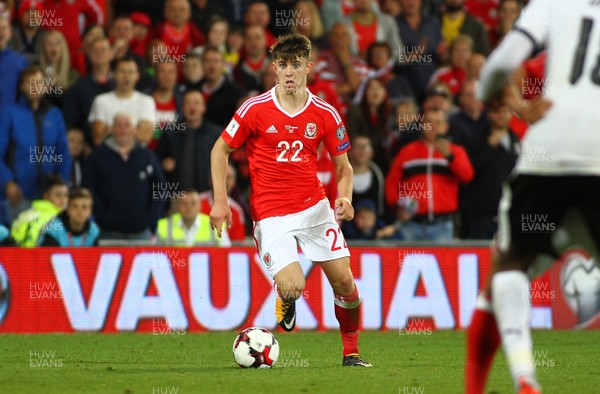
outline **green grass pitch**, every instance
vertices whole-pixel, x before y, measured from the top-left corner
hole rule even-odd
[[[339,332],[276,332],[282,351],[277,366],[270,370],[243,370],[234,364],[231,348],[236,332],[184,333],[177,335],[123,334],[96,334],[0,335],[0,393],[145,393],[149,394],[218,393],[384,393],[405,394],[462,393],[464,389],[463,369],[465,349],[465,333],[461,331],[436,331],[403,336],[396,332],[362,332],[361,337],[361,350],[365,358],[374,364],[373,368],[342,368]],[[534,338],[538,374],[546,394],[560,393],[577,394],[600,393],[600,331],[534,331]],[[512,393],[512,383],[501,351],[496,358],[486,393]]]

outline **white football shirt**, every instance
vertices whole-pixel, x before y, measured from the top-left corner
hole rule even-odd
[[[146,94],[136,91],[128,98],[121,98],[116,95],[114,91],[110,91],[99,95],[94,99],[88,118],[88,122],[91,123],[96,120],[104,121],[110,128],[113,123],[115,115],[121,112],[131,115],[135,126],[139,121],[146,120],[154,123],[156,115],[156,106],[153,98]]]
[[[499,86],[498,82],[502,74],[508,75],[528,56],[546,47],[548,52],[543,94],[552,102],[552,106],[543,118],[531,126],[522,142],[522,154],[517,164],[517,172],[525,174],[558,175],[600,175],[600,0],[532,0],[524,10],[515,27],[491,56],[483,70],[479,93],[482,98],[489,98]]]

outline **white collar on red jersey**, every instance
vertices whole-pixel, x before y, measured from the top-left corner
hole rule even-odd
[[[278,85],[276,85],[271,89],[271,93],[272,99],[275,105],[280,111],[286,115],[291,118],[293,118],[299,115],[305,111],[308,107],[312,101],[313,97],[313,95],[308,88],[304,88],[308,94],[307,100],[303,108],[295,114],[292,115],[281,107],[277,99],[277,97],[275,91]]]

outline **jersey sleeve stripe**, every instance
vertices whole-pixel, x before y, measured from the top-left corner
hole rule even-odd
[[[260,95],[251,98],[247,100],[242,104],[238,110],[239,111],[241,111],[254,102],[258,100],[260,100],[264,98],[264,95]]]
[[[542,50],[543,50],[543,45],[539,44],[531,34],[526,30],[520,27],[514,27],[514,30],[521,33],[527,37],[531,42],[534,48],[532,55],[538,53]]]
[[[342,121],[341,116],[340,116],[335,108],[329,104],[322,100],[313,96],[313,102],[316,106],[329,112],[333,117],[336,123],[336,124],[340,124]]]
[[[242,118],[243,118],[248,111],[253,105],[270,101],[271,99],[271,97],[267,97],[260,100],[256,100],[251,103],[244,108],[242,111],[241,107],[237,112],[241,119]]]
[[[268,96],[269,93],[270,95],[270,91],[269,91],[254,97],[247,100],[242,104],[238,110],[238,114],[239,113],[252,104],[258,101],[259,100],[261,100]]]
[[[315,100],[326,107],[332,110],[335,116],[336,116],[336,121],[337,119],[340,123],[342,120],[342,119],[337,110],[335,107],[318,96],[312,95],[313,99]]]

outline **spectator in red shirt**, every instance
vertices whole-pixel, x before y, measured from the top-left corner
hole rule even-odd
[[[190,3],[186,0],[167,0],[165,4],[164,13],[165,21],[157,26],[154,33],[155,37],[163,41],[169,50],[168,54],[174,56],[183,56],[193,48],[203,44],[204,40],[204,36],[200,30],[190,21],[191,15]]]
[[[488,34],[491,47],[493,49],[498,46],[498,45],[505,35],[512,30],[514,24],[518,18],[522,9],[523,5],[521,0],[500,0],[500,4],[498,10],[498,23],[494,27],[490,29]]]
[[[276,43],[276,36],[270,31],[269,26],[271,16],[268,3],[264,0],[251,0],[248,4],[244,16],[244,23],[246,27],[257,25],[263,28],[266,36],[267,47],[269,48]]]
[[[85,20],[85,26],[97,25],[105,25],[105,19],[104,11],[95,0],[76,1],[68,0],[43,0],[44,12],[44,17],[41,23],[41,28],[51,30],[57,30],[61,31],[67,40],[72,61],[72,67],[76,69],[82,75],[86,74],[85,63],[82,57],[78,56],[82,41],[83,32],[80,29],[80,17],[83,16]]]
[[[451,44],[449,52],[449,57],[450,63],[448,66],[438,69],[432,76],[429,83],[430,86],[438,82],[442,82],[449,86],[452,95],[455,96],[459,93],[461,87],[467,76],[468,63],[473,53],[473,40],[468,36],[464,35],[460,35]]]
[[[248,91],[257,93],[262,91],[262,73],[271,67],[271,61],[267,52],[265,32],[263,28],[257,25],[245,27],[244,34],[244,47],[240,61],[233,71],[234,81]]]
[[[494,29],[498,24],[498,14],[499,0],[467,0],[465,6],[468,13],[480,20],[483,24],[485,28],[488,32]]]
[[[454,231],[453,218],[458,209],[458,198],[459,184],[469,183],[474,175],[473,167],[464,149],[448,141],[445,137],[448,131],[448,121],[445,113],[441,111],[426,111],[423,120],[423,137],[419,140],[411,143],[402,148],[394,160],[386,179],[386,201],[389,208],[395,210],[404,239],[410,241],[452,241]]]
[[[353,53],[358,54],[364,59],[367,49],[371,43],[378,41],[387,41],[392,49],[393,56],[396,60],[400,48],[403,44],[398,29],[396,22],[390,15],[379,13],[374,10],[373,0],[355,0],[355,11],[343,19],[348,26],[352,37],[352,49]]]
[[[336,90],[343,103],[349,103],[361,84],[361,80],[365,78],[368,72],[366,64],[357,56],[352,54],[350,49],[351,43],[351,37],[347,26],[342,23],[335,23],[329,34],[329,42],[330,48],[321,52],[320,60],[323,64],[319,74],[322,79],[332,81],[336,83]]]
[[[164,62],[156,64],[156,86],[152,92],[152,96],[156,105],[156,120],[154,123],[154,131],[152,139],[148,145],[148,148],[154,151],[162,134],[170,133],[183,132],[179,127],[178,123],[182,122],[178,119],[178,115],[181,111],[182,97],[176,92],[177,80],[177,65],[171,62]]]
[[[130,48],[133,53],[138,56],[142,58],[146,58],[146,52],[147,48],[150,38],[150,28],[152,27],[150,18],[145,14],[141,12],[133,12],[129,18],[133,24],[133,37],[130,43]]]

